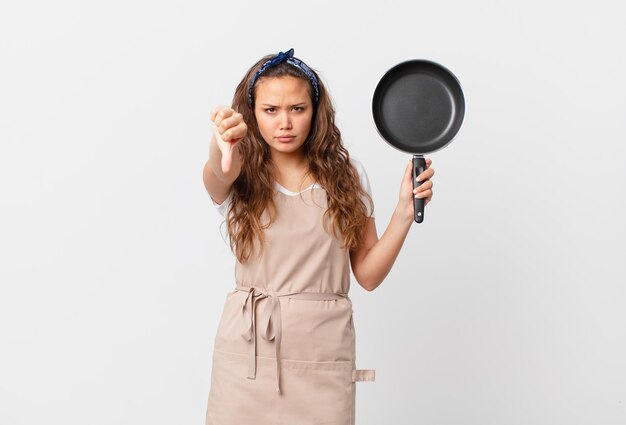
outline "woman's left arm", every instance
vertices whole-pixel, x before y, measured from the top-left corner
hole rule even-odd
[[[352,271],[358,283],[368,291],[373,291],[381,284],[391,269],[398,255],[414,219],[414,193],[425,200],[425,206],[431,201],[433,196],[431,179],[434,174],[434,169],[429,166],[433,163],[430,159],[426,159],[426,170],[416,178],[422,183],[414,190],[412,180],[412,164],[410,160],[402,180],[398,204],[395,209],[388,226],[380,239],[378,237],[374,218],[369,219],[364,231],[365,236],[361,245],[350,253]]]

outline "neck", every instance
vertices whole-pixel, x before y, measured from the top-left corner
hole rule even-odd
[[[292,174],[300,175],[308,170],[308,162],[300,150],[292,153],[285,153],[272,151],[272,160],[275,170],[275,175],[279,178],[284,175],[294,175]]]

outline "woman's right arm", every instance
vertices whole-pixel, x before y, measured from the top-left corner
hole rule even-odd
[[[215,108],[211,113],[211,118],[214,123],[211,127],[212,133],[209,158],[204,167],[203,174],[203,179],[206,190],[216,203],[221,204],[226,198],[233,183],[239,175],[241,170],[241,159],[238,144],[244,138],[247,131],[247,127],[241,115],[228,107]]]

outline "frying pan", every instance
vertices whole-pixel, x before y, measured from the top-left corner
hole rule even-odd
[[[427,60],[415,59],[400,63],[386,72],[377,85],[373,95],[372,108],[375,125],[382,138],[393,147],[404,152],[413,153],[412,170],[414,188],[424,182],[416,182],[415,178],[426,169],[426,162],[423,155],[443,148],[453,140],[461,127],[465,112],[465,102],[463,92],[458,80],[448,69],[437,63]],[[424,218],[424,198],[414,198],[415,222],[422,223]]]

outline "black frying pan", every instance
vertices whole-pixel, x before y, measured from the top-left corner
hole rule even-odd
[[[411,60],[399,64],[390,69],[379,82],[374,92],[372,105],[374,121],[378,131],[384,140],[392,146],[404,152],[413,153],[413,188],[424,182],[416,182],[415,178],[426,169],[426,162],[423,155],[443,148],[453,140],[462,125],[465,111],[465,101],[459,81],[448,69],[437,63],[426,60]],[[422,223],[424,216],[424,198],[414,198],[415,222]]]

